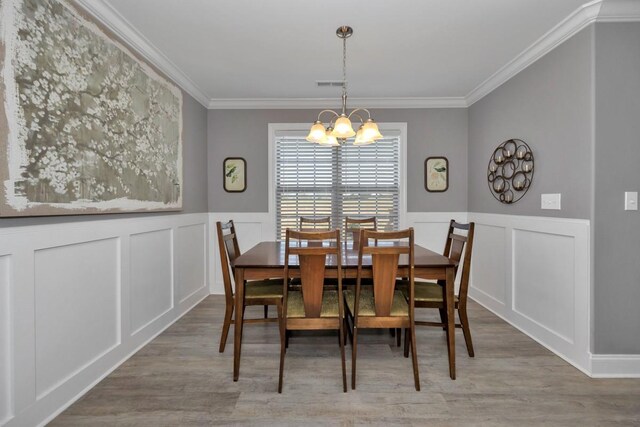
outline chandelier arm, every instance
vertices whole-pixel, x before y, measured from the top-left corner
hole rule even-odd
[[[367,113],[368,117],[368,119],[371,119],[371,115],[368,109],[364,108],[357,108],[350,113],[348,117],[350,118],[355,113],[359,111],[364,111]],[[359,116],[361,120],[363,119]]]
[[[349,114],[349,118],[351,118],[352,115],[356,117],[360,120],[361,124],[364,124],[364,119],[358,114],[353,114],[358,110],[354,110]]]
[[[320,118],[323,113],[327,112],[332,113],[335,117],[339,117],[340,115],[333,110],[327,109],[326,110],[322,110],[318,115],[318,117],[317,121],[321,121]],[[332,123],[333,121],[333,117],[331,121]]]

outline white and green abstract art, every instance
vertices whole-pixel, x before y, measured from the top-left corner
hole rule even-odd
[[[54,215],[143,211],[178,210],[182,209],[182,95],[180,90],[119,42],[73,3],[62,0],[0,0],[0,19],[2,75],[0,118],[0,216]]]

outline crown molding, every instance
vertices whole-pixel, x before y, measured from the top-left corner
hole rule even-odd
[[[208,109],[295,109],[340,108],[342,102],[337,98],[250,98],[224,99],[210,99]],[[349,107],[357,108],[467,108],[465,97],[396,97],[398,98],[348,98]]]
[[[137,30],[114,8],[108,3],[103,0],[75,0],[75,3],[81,7],[133,49],[161,71],[204,106],[207,107],[209,102],[208,96],[184,73],[165,55]]]
[[[501,68],[495,73],[467,94],[465,99],[469,107],[484,97],[577,33],[594,22],[640,22],[640,2],[636,0],[594,0],[582,5],[517,56]]]
[[[592,0],[577,9],[510,61],[463,97],[406,97],[384,98],[349,98],[349,105],[353,107],[380,108],[464,108],[470,106],[484,97],[593,22],[640,22],[640,2],[636,0]],[[210,109],[251,109],[340,108],[339,98],[210,98],[183,72],[105,0],[75,0],[76,3],[171,79],[204,106]]]
[[[606,0],[597,19],[598,22],[636,22],[640,21],[640,2],[637,0]]]
[[[602,6],[602,0],[595,0],[581,6],[537,40],[522,52],[475,88],[465,97],[468,104],[470,106],[484,97],[558,46],[591,23],[595,21],[599,13]]]

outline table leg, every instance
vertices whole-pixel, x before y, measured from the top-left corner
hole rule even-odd
[[[446,298],[447,324],[447,342],[449,360],[450,376],[454,381],[456,377],[455,368],[455,299],[454,295],[455,281],[455,271],[453,267],[446,268]]]
[[[244,295],[244,269],[240,268],[235,268],[235,310],[234,333],[234,363],[233,380],[238,382],[240,365],[241,345],[243,324],[242,319]]]

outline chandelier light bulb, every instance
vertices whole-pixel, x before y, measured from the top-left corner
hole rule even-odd
[[[380,139],[383,137],[379,130],[377,125],[372,119],[368,119],[363,126],[363,138],[368,141],[370,140],[373,141]]]
[[[339,146],[340,144],[335,136],[331,135],[334,129],[332,127],[328,127],[326,131],[325,138],[321,141],[319,143],[320,145],[327,146]]]
[[[308,135],[306,138],[307,141],[315,143],[319,143],[326,139],[326,130],[324,126],[321,121],[316,121],[312,126]]]
[[[372,139],[368,140],[365,139],[363,130],[363,126],[362,124],[356,134],[354,145],[366,145],[370,144],[374,142]]]
[[[335,124],[334,129],[331,134],[335,137],[344,139],[352,137],[357,134],[353,129],[350,119],[344,114],[343,114],[336,120]]]

